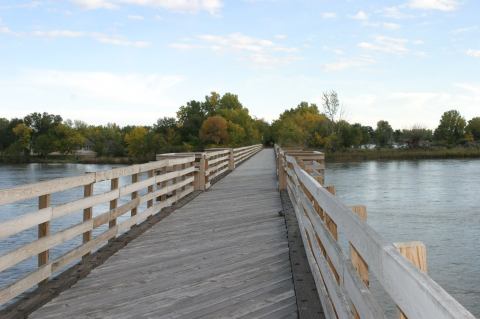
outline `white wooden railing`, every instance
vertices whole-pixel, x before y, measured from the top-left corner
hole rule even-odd
[[[198,153],[159,154],[155,162],[129,166],[77,176],[57,179],[0,190],[0,212],[16,208],[12,204],[34,207],[31,212],[0,222],[0,241],[4,248],[7,242],[13,242],[16,235],[38,227],[38,236],[32,237],[30,241],[0,255],[0,276],[20,263],[37,255],[38,267],[20,278],[0,288],[0,307],[14,298],[38,284],[44,283],[53,276],[105,244],[112,239],[167,207],[172,205],[196,190],[205,190],[209,188],[211,181],[262,149],[261,144],[236,149],[208,150]],[[51,222],[76,213],[81,222],[51,231]],[[52,259],[50,255],[51,249],[72,241],[81,243],[66,251],[59,257]],[[63,192],[69,192],[68,201],[60,203],[51,200]],[[242,154],[238,159],[234,154]],[[105,191],[105,183],[110,185]]]
[[[469,312],[426,274],[426,259],[425,246],[420,243],[395,244],[388,242],[365,223],[367,209],[363,206],[348,207],[335,197],[334,187],[324,187],[320,182],[324,178],[312,173],[312,167],[320,168],[324,165],[318,152],[304,152],[283,150],[275,146],[278,167],[279,187],[287,190],[293,205],[300,229],[310,267],[315,281],[320,299],[327,318],[385,318],[384,309],[380,306],[380,302],[374,298],[369,286],[369,273],[374,276],[399,309],[399,316],[411,319],[442,319],[463,318],[474,319],[473,315]],[[349,243],[348,253],[344,251],[337,238],[340,232]],[[310,168],[303,163],[310,155]]]

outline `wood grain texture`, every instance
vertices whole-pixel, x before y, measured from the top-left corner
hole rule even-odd
[[[101,266],[93,270],[90,275],[32,314],[31,318],[261,318],[297,318],[297,308],[292,279],[284,219],[277,215],[282,206],[276,189],[273,150],[263,150],[205,192],[133,241]]]

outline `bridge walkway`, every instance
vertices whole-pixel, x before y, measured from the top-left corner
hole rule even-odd
[[[290,264],[285,222],[278,214],[282,207],[276,183],[274,155],[273,150],[267,149],[260,152],[185,206],[179,209],[126,246],[86,277],[32,314],[30,318],[297,318],[297,308]]]

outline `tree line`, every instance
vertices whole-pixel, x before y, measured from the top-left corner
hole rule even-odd
[[[94,151],[98,157],[128,157],[140,160],[152,159],[156,153],[194,151],[199,151],[205,148],[225,146],[235,147],[260,143],[271,145],[276,142],[284,146],[297,146],[321,149],[330,152],[340,151],[356,148],[414,148],[445,147],[478,145],[480,141],[480,117],[474,117],[468,121],[456,110],[451,110],[444,113],[437,128],[433,131],[417,124],[409,129],[396,130],[385,120],[378,121],[375,128],[357,123],[350,123],[343,119],[343,114],[338,95],[335,91],[323,92],[321,110],[316,104],[304,102],[293,108],[285,110],[278,118],[270,124],[263,120],[251,116],[248,109],[240,102],[237,95],[231,93],[219,94],[213,91],[202,101],[193,100],[180,107],[175,117],[163,117],[150,126],[91,125],[81,121],[64,120],[60,115],[44,113],[33,113],[21,118],[6,119],[0,117],[0,155],[7,160],[28,160],[31,156],[45,157],[53,153],[65,155],[74,154],[76,150],[85,149]]]
[[[451,110],[444,113],[441,118],[437,128],[433,131],[420,125],[415,125],[408,129],[393,129],[387,120],[379,120],[375,128],[357,123],[350,123],[342,119],[342,108],[336,91],[323,93],[322,100],[323,113],[316,104],[310,104],[302,101],[297,107],[285,110],[271,126],[272,134],[274,140],[284,146],[302,146],[310,148],[317,148],[332,152],[364,147],[375,148],[418,148],[471,146],[480,144],[480,117],[474,117],[467,122],[463,116],[456,110]]]
[[[145,160],[152,159],[156,153],[192,151],[197,151],[208,147],[229,146],[235,147],[259,143],[268,143],[269,135],[269,124],[263,120],[252,117],[248,109],[241,104],[236,94],[227,93],[222,96],[215,92],[206,96],[204,101],[193,100],[180,107],[175,117],[164,117],[159,119],[152,126],[127,126],[121,127],[115,124],[99,125],[90,125],[81,121],[64,120],[60,115],[44,113],[33,113],[21,118],[6,119],[0,117],[0,153],[4,159],[17,160],[27,160],[32,156],[45,157],[50,154],[55,153],[65,155],[73,154],[77,149],[88,149],[94,151],[98,157],[128,157]]]

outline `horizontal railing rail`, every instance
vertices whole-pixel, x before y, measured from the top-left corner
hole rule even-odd
[[[259,144],[257,145],[250,146],[238,148],[233,149],[234,163],[236,165],[238,165],[261,150],[263,145]]]
[[[114,238],[161,211],[165,207],[171,206],[194,191],[208,189],[212,180],[235,167],[234,155],[237,149],[209,149],[201,153],[181,153],[159,154],[156,161],[143,164],[127,166],[104,171],[90,173],[80,176],[62,178],[0,190],[0,212],[10,211],[19,206],[34,207],[30,212],[15,214],[15,217],[0,222],[0,241],[12,243],[20,236],[20,245],[13,245],[13,249],[0,254],[0,276],[11,270],[23,262],[36,257],[38,268],[31,267],[19,278],[14,279],[0,287],[0,306],[4,305],[27,290],[44,283],[67,267],[84,258]],[[253,155],[261,149],[261,144],[242,148],[243,160]],[[75,217],[77,221],[56,225],[55,230],[51,226],[60,219]],[[52,259],[51,252],[66,244],[70,245],[59,255]],[[59,198],[64,198],[63,202],[59,202]],[[27,237],[24,232],[30,232]]]
[[[301,232],[308,260],[317,288],[318,293],[327,318],[385,318],[384,310],[380,305],[380,301],[375,299],[369,286],[369,274],[373,275],[396,305],[402,318],[418,319],[475,318],[468,311],[426,274],[426,257],[425,246],[418,242],[403,244],[389,243],[365,223],[367,209],[363,206],[348,207],[335,197],[335,190],[332,186],[323,187],[323,178],[324,162],[313,152],[304,152],[283,150],[275,146],[278,166],[279,188],[287,191],[292,202]],[[348,253],[338,242],[340,233],[349,244]],[[286,182],[281,182],[282,177]]]

